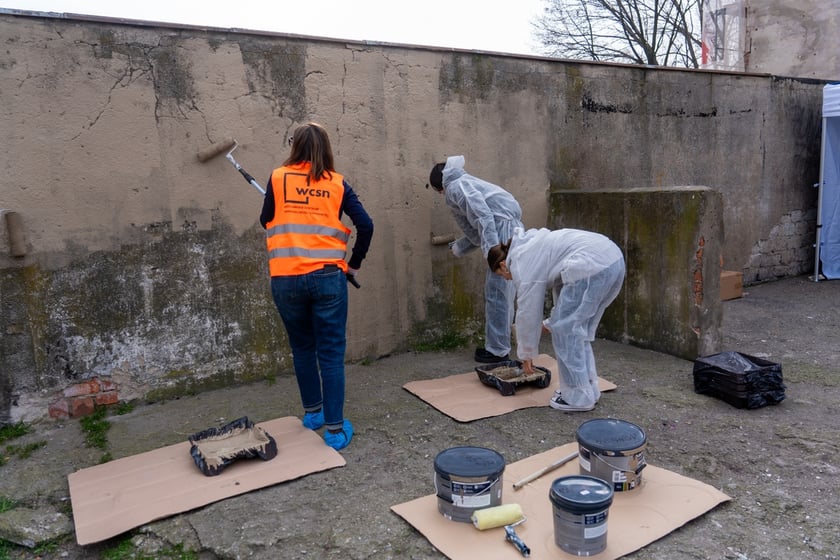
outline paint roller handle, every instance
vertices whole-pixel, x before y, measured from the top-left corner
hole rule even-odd
[[[524,557],[530,557],[530,548],[522,540],[516,533],[514,528],[509,525],[505,526],[506,540],[512,544],[522,555]]]
[[[261,194],[265,195],[266,191],[259,184],[247,171],[243,169],[241,165],[236,161],[232,155],[233,149],[226,156],[226,158],[234,167],[245,179],[248,183],[255,187]],[[233,147],[236,149],[236,146]]]
[[[236,163],[236,168],[245,179],[250,184],[263,194],[265,194],[265,191],[249,173],[243,169]]]

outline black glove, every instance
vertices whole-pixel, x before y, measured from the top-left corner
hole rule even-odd
[[[361,287],[360,285],[355,278],[355,274],[356,270],[350,269],[349,268],[346,274],[347,281],[351,284],[356,288],[358,289]]]

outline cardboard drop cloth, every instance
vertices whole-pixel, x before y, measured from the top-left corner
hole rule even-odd
[[[278,449],[277,456],[271,460],[238,459],[216,476],[205,476],[196,465],[190,453],[189,441],[113,461],[71,473],[68,478],[77,541],[79,546],[102,541],[149,522],[194,509],[223,499],[314,473],[346,465],[343,456],[326,445],[318,434],[304,427],[297,417],[285,417],[257,424],[275,439]]]
[[[710,486],[664,469],[649,465],[642,471],[642,485],[630,491],[616,492],[607,518],[607,547],[603,552],[589,557],[598,560],[614,560],[644,547],[731,498]],[[551,484],[557,477],[579,474],[579,462],[574,460],[514,492],[512,484],[578,449],[577,443],[570,443],[507,465],[503,473],[502,504],[519,503],[527,520],[514,528],[516,533],[531,550],[530,559],[581,558],[563,551],[554,543],[553,506],[549,498]],[[452,560],[515,560],[523,556],[505,538],[504,527],[480,531],[471,524],[447,520],[438,510],[438,497],[433,494],[393,506],[392,510],[425,536],[435,548]],[[430,461],[429,469],[432,474],[434,467]]]
[[[441,378],[408,382],[402,387],[438,410],[460,422],[468,422],[484,418],[502,415],[520,409],[532,407],[547,406],[551,397],[558,386],[558,369],[556,360],[547,354],[540,354],[534,361],[534,365],[544,367],[551,371],[551,382],[549,386],[541,389],[534,386],[518,386],[515,395],[502,396],[498,389],[482,384],[475,371]],[[602,393],[616,389],[616,385],[599,377],[599,387]]]

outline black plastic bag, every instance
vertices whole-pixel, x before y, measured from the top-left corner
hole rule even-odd
[[[728,351],[695,359],[693,372],[695,392],[719,398],[738,408],[753,409],[780,403],[785,397],[785,386],[783,382],[782,369],[780,364],[738,352]]]

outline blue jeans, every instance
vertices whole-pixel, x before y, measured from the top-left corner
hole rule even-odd
[[[273,299],[286,329],[293,356],[294,368],[304,411],[315,411],[323,407],[326,428],[337,429],[342,428],[345,391],[345,377],[344,362],[346,346],[346,325],[348,305],[347,281],[344,273],[339,267],[327,267],[305,275],[270,278]]]

